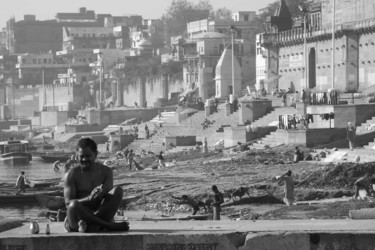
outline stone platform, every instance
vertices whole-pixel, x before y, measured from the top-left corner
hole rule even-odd
[[[245,221],[147,221],[130,221],[131,231],[124,233],[102,233],[96,234],[68,233],[64,231],[62,223],[51,223],[51,235],[44,235],[45,223],[40,224],[41,232],[35,235],[29,234],[29,224],[24,224],[23,226],[0,233],[0,249],[9,250],[58,250],[62,249],[75,250],[98,249],[131,250],[228,250],[275,249],[279,250],[332,249],[342,250],[349,249],[375,249],[375,220],[279,220]]]

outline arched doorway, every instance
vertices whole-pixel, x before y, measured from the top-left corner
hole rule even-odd
[[[309,52],[308,72],[309,88],[311,89],[316,87],[316,53],[315,48],[311,48]]]

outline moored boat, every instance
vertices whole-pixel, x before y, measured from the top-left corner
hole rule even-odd
[[[61,181],[61,177],[56,177],[58,178],[39,179],[33,179],[29,178],[27,179],[28,183],[26,183],[26,187],[37,188],[43,188],[50,187],[58,185]]]
[[[47,195],[56,196],[60,194],[61,196],[62,192],[63,191],[59,190],[57,191],[40,191],[28,192],[19,194],[11,193],[1,193],[0,191],[0,203],[2,206],[5,205],[22,204],[24,205],[33,203],[37,203],[36,195]]]
[[[72,151],[71,153],[67,152],[51,151],[53,152],[45,152],[39,155],[45,162],[57,162],[55,161],[65,162],[69,160],[74,153]]]
[[[11,140],[7,141],[1,141],[0,144],[0,161],[3,161],[9,163],[27,163],[32,160],[32,156],[28,151],[28,141],[22,140]]]

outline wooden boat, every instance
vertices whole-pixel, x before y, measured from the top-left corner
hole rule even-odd
[[[62,178],[60,177],[56,177],[58,178],[39,179],[33,179],[29,178],[27,179],[28,183],[27,182],[26,187],[37,188],[42,188],[54,186],[58,185],[61,181]]]
[[[55,196],[60,194],[61,196],[62,192],[63,191],[60,190],[56,191],[38,191],[22,193],[17,195],[15,192],[9,193],[0,192],[0,202],[1,206],[6,205],[22,204],[25,205],[35,203],[37,203],[36,195],[48,195]]]
[[[57,161],[64,162],[68,161],[74,153],[72,152],[50,151],[52,152],[45,152],[40,154],[40,157],[46,162],[50,162],[52,163]]]
[[[32,156],[28,151],[28,141],[22,140],[12,140],[8,141],[1,141],[0,144],[0,161],[2,161],[10,163],[27,163],[32,160]]]

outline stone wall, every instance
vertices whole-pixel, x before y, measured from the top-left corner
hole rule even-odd
[[[346,128],[348,122],[355,122],[356,126],[358,126],[362,123],[371,118],[375,115],[375,104],[359,104],[355,105],[340,105],[334,106],[335,122],[334,120],[335,128]]]
[[[147,102],[147,106],[152,106],[157,100],[165,95],[162,85],[162,81],[161,76],[157,78],[152,78],[145,81],[144,92],[145,90],[145,99]],[[128,106],[133,107],[135,102],[137,102],[139,106],[141,103],[141,90],[139,81],[133,81],[123,85],[123,102],[124,106]],[[187,88],[186,87],[183,82],[179,80],[170,81],[170,80],[168,84],[169,93],[177,92],[181,92],[181,89]]]
[[[106,126],[110,124],[119,124],[129,119],[134,118],[139,118],[143,121],[148,121],[156,117],[158,113],[158,109],[128,109],[126,110],[107,110],[103,111],[93,110],[88,110],[82,111],[84,114],[88,123],[91,124],[96,124]]]

